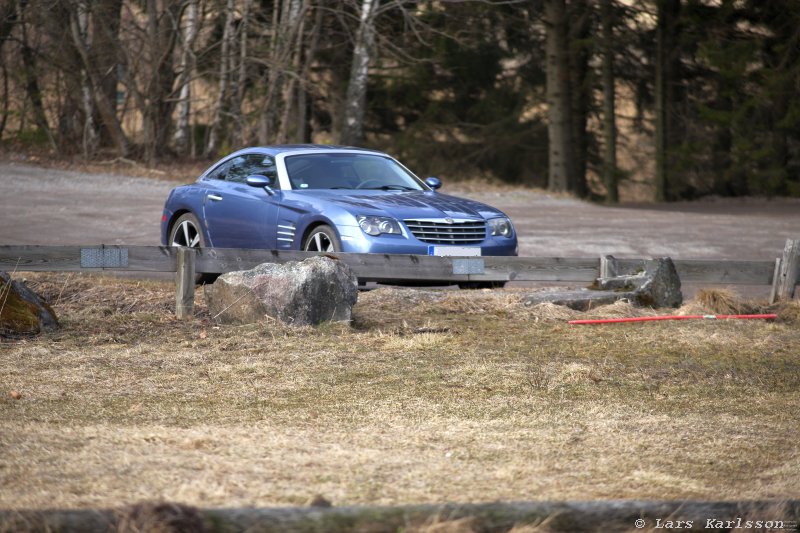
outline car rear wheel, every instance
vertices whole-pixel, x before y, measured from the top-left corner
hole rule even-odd
[[[464,289],[489,289],[504,288],[507,282],[503,281],[492,281],[490,282],[464,282],[458,283],[459,288]]]
[[[303,251],[322,252],[340,252],[342,248],[336,233],[330,226],[325,225],[321,225],[314,228],[305,239],[303,246]]]
[[[194,248],[204,248],[206,244],[198,219],[191,213],[185,213],[178,218],[173,225],[170,230],[168,242],[170,246]],[[197,274],[195,277],[196,284],[209,284],[214,282],[218,275],[214,274]]]

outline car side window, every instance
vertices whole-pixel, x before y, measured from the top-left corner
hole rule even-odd
[[[274,160],[271,156],[262,154],[252,154],[252,163],[247,175],[254,175],[252,174],[263,175],[271,179],[272,181],[271,187],[278,190],[280,186],[277,174],[277,168]]]
[[[233,159],[225,177],[226,181],[238,183],[245,183],[248,176],[255,174],[265,175],[273,178],[273,185],[277,188],[277,176],[274,161],[272,158],[263,154],[248,154]]]
[[[224,178],[226,181],[240,183],[244,183],[248,175],[248,161],[250,157],[249,155],[235,157],[231,161],[231,163]]]
[[[226,161],[215,168],[207,175],[205,179],[221,180],[225,180],[226,175],[231,165],[232,161]]]

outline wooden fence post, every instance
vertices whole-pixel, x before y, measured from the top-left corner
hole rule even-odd
[[[790,300],[794,297],[795,287],[799,280],[800,274],[800,240],[795,240],[787,239],[784,250],[781,262],[781,267],[778,281],[777,300]]]
[[[608,278],[617,277],[619,274],[618,270],[618,265],[616,260],[612,255],[608,255],[600,257],[600,267],[599,278]]]
[[[774,270],[772,278],[772,284],[770,293],[769,304],[773,304],[777,301],[778,291],[780,280],[780,274],[782,262],[782,258],[776,258],[775,263]]]
[[[191,318],[193,315],[195,284],[195,260],[196,254],[194,249],[183,247],[178,249],[176,257],[176,318],[183,319]]]

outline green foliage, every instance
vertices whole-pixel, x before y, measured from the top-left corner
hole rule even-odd
[[[797,195],[800,164],[800,106],[794,97],[800,78],[800,55],[797,44],[800,13],[788,7],[798,3],[791,1],[738,3],[726,1],[716,8],[690,9],[684,14],[684,28],[706,28],[688,60],[692,68],[691,88],[684,113],[689,150],[679,154],[688,171],[684,176],[693,194],[754,195]],[[673,148],[673,156],[679,152]]]
[[[418,60],[403,69],[403,76],[375,76],[369,89],[373,132],[391,132],[391,137],[384,140],[387,149],[403,157],[411,166],[426,174],[441,174],[446,178],[495,176],[506,181],[539,185],[546,184],[546,127],[538,115],[531,118],[526,115],[539,87],[531,83],[519,68],[508,66],[539,47],[526,28],[531,22],[508,17],[519,8],[457,4],[443,4],[440,10],[429,14],[426,23],[439,29],[426,44],[418,43],[414,52]]]

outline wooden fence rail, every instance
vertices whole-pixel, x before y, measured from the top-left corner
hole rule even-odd
[[[282,263],[301,260],[317,254],[313,252],[218,248],[187,249],[159,246],[127,246],[121,245],[67,246],[0,245],[0,270],[9,272],[22,271],[123,271],[176,272],[179,316],[191,312],[194,273],[220,274],[231,271],[248,269],[265,262]],[[335,253],[331,255],[346,263],[361,281],[387,282],[391,281],[422,282],[440,281],[450,283],[474,281],[591,282],[598,278],[608,262],[603,258],[504,257],[496,256],[472,257],[445,257],[408,255]],[[787,240],[782,257],[774,260],[754,261],[719,260],[673,260],[682,281],[690,283],[772,285],[772,299],[791,299],[800,278],[800,240]],[[644,259],[614,259],[614,266],[618,274],[632,273],[642,267]],[[181,311],[181,302],[190,307]]]

